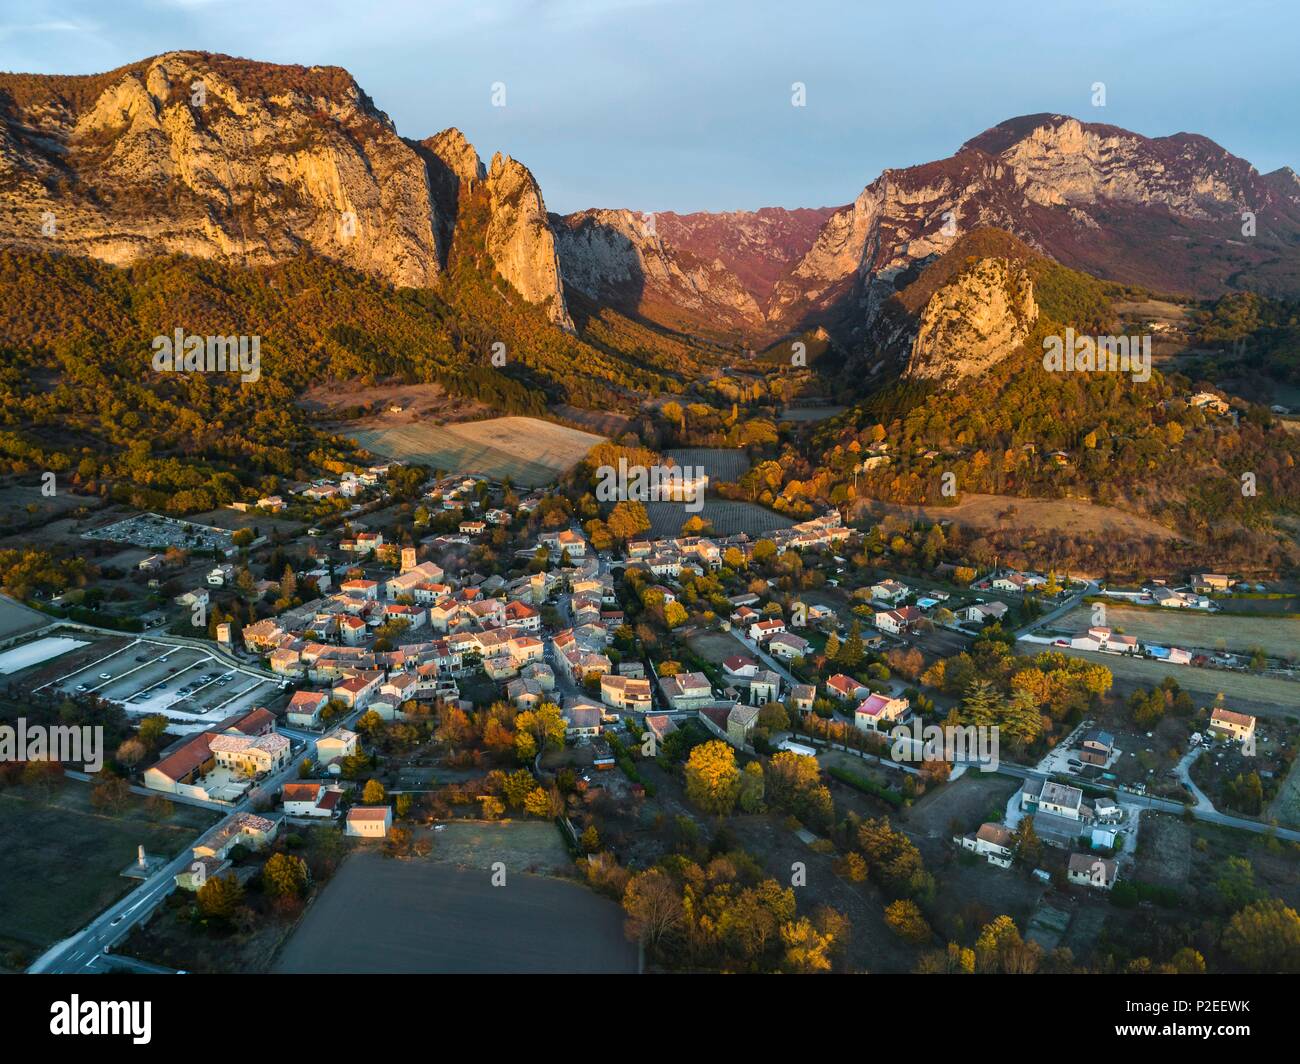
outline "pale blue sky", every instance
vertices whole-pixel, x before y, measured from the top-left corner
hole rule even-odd
[[[1183,130],[1205,134],[1266,172],[1284,164],[1300,168],[1300,75],[1295,50],[1300,37],[1300,5],[1291,0],[1215,2],[1200,0],[1013,0],[973,3],[968,0],[702,0],[465,0],[461,2],[210,0],[6,0],[0,18],[0,69],[53,73],[95,73],[162,51],[189,47],[276,62],[346,66],[405,136],[420,138],[452,124],[464,130],[486,159],[499,148],[535,171],[550,209],[565,212],[591,206],[680,211],[835,205],[848,202],[883,169],[941,158],[984,129],[1014,115],[1053,110],[1158,136]],[[791,83],[807,86],[807,107],[791,107]],[[1106,83],[1107,107],[1091,106],[1091,85]],[[491,107],[492,83],[505,83],[507,107]]]

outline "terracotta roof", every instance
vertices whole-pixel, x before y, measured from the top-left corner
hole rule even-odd
[[[211,757],[209,745],[212,735],[208,733],[203,733],[194,737],[170,755],[162,759],[151,767],[173,780],[180,780]]]

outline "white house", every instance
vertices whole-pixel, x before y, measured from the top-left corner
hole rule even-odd
[[[349,836],[368,838],[385,838],[392,824],[392,809],[386,805],[376,807],[354,807],[348,811],[345,823],[345,834]]]

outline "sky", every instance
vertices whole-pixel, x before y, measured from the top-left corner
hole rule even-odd
[[[463,130],[486,161],[499,149],[526,164],[538,178],[549,209],[565,213],[593,206],[678,211],[834,206],[849,202],[883,170],[942,158],[989,126],[1016,115],[1053,111],[1157,136],[1183,131],[1204,134],[1265,172],[1286,164],[1300,170],[1300,66],[1294,53],[1300,34],[1300,5],[1293,0],[1210,2],[1199,0],[984,0],[699,0],[377,0],[316,0],[6,0],[0,10],[0,70],[46,73],[97,73],[172,49],[209,50],[271,62],[343,65],[406,137],[419,139],[452,125]],[[1093,105],[1097,82],[1105,85],[1105,106]],[[803,85],[804,106],[794,106],[795,83]]]

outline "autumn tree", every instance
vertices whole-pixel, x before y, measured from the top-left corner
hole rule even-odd
[[[231,919],[243,898],[245,892],[233,874],[208,878],[198,890],[196,896],[200,911],[207,917],[224,920]]]
[[[725,742],[713,740],[696,746],[691,752],[685,768],[686,792],[689,799],[702,810],[719,815],[729,815],[733,809],[740,792],[740,772],[736,764],[733,748]]]

